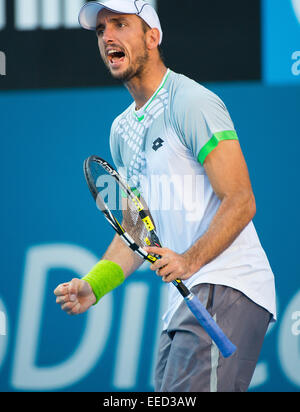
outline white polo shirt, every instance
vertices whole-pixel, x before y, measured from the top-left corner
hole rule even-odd
[[[226,107],[219,97],[204,87],[183,75],[168,70],[160,86],[144,107],[136,112],[134,103],[114,121],[111,131],[111,152],[115,165],[121,172],[125,170],[132,185],[138,188],[145,199],[153,216],[162,245],[178,253],[182,253],[189,249],[207,230],[220,205],[220,201],[213,190],[203,166],[206,157],[222,140],[238,140],[234,126]],[[224,252],[183,283],[189,288],[202,283],[218,284],[231,287],[241,291],[252,300],[269,311],[276,320],[275,286],[274,277],[265,253],[261,245],[252,221]],[[165,329],[183,299],[174,286],[170,283],[168,309],[164,316]]]

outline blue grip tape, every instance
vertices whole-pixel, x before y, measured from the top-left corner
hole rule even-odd
[[[189,297],[185,298],[185,300],[189,308],[204,329],[215,343],[224,357],[226,358],[231,356],[235,352],[237,348],[228,338],[214,320],[195,295],[191,294]]]

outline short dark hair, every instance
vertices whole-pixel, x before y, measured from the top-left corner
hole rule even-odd
[[[147,31],[151,30],[151,28],[141,17],[140,20],[141,18],[143,32],[146,33]],[[161,45],[158,45],[158,50],[161,60],[164,61],[164,57],[163,50]]]

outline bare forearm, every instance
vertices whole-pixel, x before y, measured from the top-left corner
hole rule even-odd
[[[127,277],[139,267],[143,261],[128,248],[117,235],[113,240],[102,259],[110,262],[99,262],[88,275],[81,279],[76,278],[69,282],[60,285],[55,289],[54,293],[57,297],[56,302],[61,305],[62,310],[66,311],[69,315],[77,315],[86,312],[89,308],[100,300],[103,296],[122,284],[124,280],[124,276]],[[115,269],[114,265],[111,261],[122,267],[123,274],[119,267]]]
[[[129,248],[122,240],[117,234],[113,240],[103,257],[104,260],[108,260],[117,263],[123,270],[124,274],[126,278],[129,276],[139,268],[143,262],[143,259],[140,258],[132,251]]]
[[[253,218],[256,212],[255,200],[252,192],[230,197],[224,197],[222,201],[219,209],[211,223],[207,231],[184,255],[189,263],[192,273],[196,273],[201,268],[213,260],[229,247]]]

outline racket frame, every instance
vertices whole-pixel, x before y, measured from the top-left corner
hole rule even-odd
[[[134,194],[129,186],[123,180],[117,171],[106,161],[98,156],[93,155],[84,161],[84,172],[87,183],[99,210],[103,212],[106,219],[131,250],[145,260],[151,263],[155,263],[161,256],[148,254],[144,249],[139,246],[125,230],[119,221],[115,217],[102,199],[95,186],[90,171],[90,162],[97,162],[106,172],[116,180],[124,192],[132,201],[149,234],[151,241],[151,246],[162,247],[158,237],[155,231],[155,226],[138,197]],[[186,303],[197,319],[217,345],[224,357],[229,357],[236,351],[236,347],[227,337],[198,299],[185,285],[179,278],[172,282],[184,299]]]

